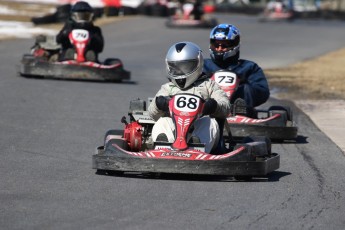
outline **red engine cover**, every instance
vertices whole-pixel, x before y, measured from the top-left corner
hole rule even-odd
[[[124,134],[124,138],[127,142],[129,146],[131,151],[137,151],[141,150],[142,144],[142,126],[137,122],[131,122],[125,126]]]

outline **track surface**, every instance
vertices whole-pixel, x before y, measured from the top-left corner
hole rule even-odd
[[[153,178],[135,175],[120,177],[97,175],[91,167],[91,156],[102,142],[103,136],[108,129],[121,128],[120,118],[127,113],[129,99],[152,97],[162,83],[166,82],[164,64],[165,52],[174,42],[189,40],[198,43],[204,50],[204,55],[208,56],[207,46],[209,30],[169,30],[164,27],[164,18],[133,18],[103,27],[106,43],[101,58],[118,57],[122,59],[126,68],[132,72],[132,81],[120,84],[27,79],[16,76],[15,66],[24,52],[28,51],[34,40],[1,41],[0,50],[1,54],[0,103],[0,204],[0,229],[198,229],[343,229],[345,225],[345,178],[345,159],[341,150],[317,128],[306,115],[294,107],[294,117],[299,127],[299,137],[296,143],[273,144],[273,150],[281,155],[281,168],[266,178],[262,178],[249,182],[234,182],[231,178],[164,176]],[[334,22],[257,23],[256,18],[241,16],[219,15],[219,21],[237,24],[242,33],[242,57],[254,60],[265,68],[282,66],[338,49],[344,45],[344,23]],[[282,104],[290,102],[278,102],[273,99],[269,102]]]

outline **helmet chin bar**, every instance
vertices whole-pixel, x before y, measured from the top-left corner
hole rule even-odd
[[[227,64],[224,62],[232,62],[238,59],[239,57],[239,46],[237,46],[232,49],[225,52],[218,52],[214,50],[210,49],[209,48],[211,58],[217,63],[215,64],[223,64],[221,65]]]
[[[185,86],[186,82],[186,78],[181,78],[183,79],[176,79],[175,81],[178,86],[179,87],[183,89]]]

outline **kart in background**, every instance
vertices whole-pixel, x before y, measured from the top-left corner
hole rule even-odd
[[[103,174],[142,173],[158,173],[179,174],[232,176],[238,179],[249,179],[253,177],[265,176],[279,168],[280,160],[279,154],[271,152],[271,143],[269,139],[264,137],[247,137],[240,143],[233,142],[230,133],[224,133],[222,128],[220,140],[216,149],[209,153],[205,153],[205,146],[203,143],[189,142],[190,134],[190,130],[193,126],[194,121],[202,116],[202,112],[204,104],[203,99],[191,94],[179,94],[172,97],[169,103],[170,114],[176,126],[175,137],[174,143],[164,142],[153,142],[151,134],[155,121],[150,118],[146,109],[146,102],[140,99],[131,101],[129,115],[129,123],[124,116],[121,121],[125,124],[124,130],[110,130],[105,134],[104,145],[97,148],[96,153],[92,158],[93,167],[98,173]],[[220,121],[220,126],[226,125],[225,121]]]
[[[194,16],[191,16],[191,12],[192,12],[194,7],[193,4],[187,3],[182,6],[182,10],[177,9],[174,15],[169,16],[167,21],[166,22],[166,26],[170,28],[212,28],[218,25],[218,23],[217,19],[212,16],[211,15],[211,10],[207,10],[206,6],[204,6],[204,13],[201,17],[200,19],[195,19]]]
[[[293,120],[293,113],[290,107],[286,106],[273,105],[266,109],[262,109],[252,108],[252,112],[251,115],[238,115],[234,112],[226,119],[230,127],[233,138],[242,138],[250,135],[261,136],[265,136],[276,142],[281,142],[285,140],[291,140],[296,138],[297,136],[298,129]],[[239,84],[239,80],[236,74],[227,70],[220,70],[215,72],[211,78],[222,88],[230,99]]]
[[[88,30],[76,29],[69,34],[70,41],[74,48],[75,52],[74,59],[72,60],[59,61],[59,56],[61,49],[60,45],[55,42],[55,37],[49,37],[41,35],[36,38],[36,44],[32,49],[30,54],[24,54],[20,63],[19,70],[19,74],[24,77],[33,78],[46,78],[72,80],[104,81],[119,82],[130,79],[130,72],[124,69],[122,61],[117,58],[108,58],[102,63],[95,60],[89,62],[86,58],[86,48],[90,40]]]
[[[269,2],[268,3],[264,10],[262,14],[259,15],[259,17],[258,21],[260,22],[277,21],[290,21],[294,20],[295,16],[294,12],[293,10],[288,8],[287,6],[289,3],[285,1],[278,1],[274,0]]]

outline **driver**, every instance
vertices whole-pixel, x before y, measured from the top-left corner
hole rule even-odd
[[[56,39],[57,43],[61,44],[62,48],[59,60],[73,60],[75,55],[75,50],[69,39],[69,35],[72,30],[77,29],[83,29],[89,31],[90,41],[88,47],[87,46],[85,57],[87,61],[98,61],[98,54],[103,51],[104,41],[102,33],[100,27],[94,25],[92,21],[93,21],[93,9],[88,3],[83,1],[78,1],[71,9],[70,18],[65,24],[61,31],[57,34]]]
[[[268,83],[265,75],[262,69],[253,61],[243,59],[239,59],[240,53],[240,30],[233,25],[229,24],[220,24],[213,28],[210,33],[210,44],[209,48],[211,59],[205,59],[204,68],[205,73],[210,76],[215,72],[219,70],[224,69],[232,71],[239,77],[240,81],[238,88],[231,97],[231,102],[234,106],[232,113],[234,115],[238,114],[250,116],[253,116],[254,112],[253,108],[266,102],[270,95]]]
[[[203,7],[202,0],[179,0],[180,10],[181,13],[179,13],[184,15],[184,19],[188,19],[201,20],[204,13],[202,7]],[[189,13],[189,8],[192,7],[192,9]],[[184,9],[188,9],[187,11]]]
[[[225,119],[230,111],[230,103],[224,91],[213,81],[208,78],[202,71],[204,62],[201,49],[195,44],[191,42],[179,42],[170,47],[166,56],[166,68],[169,82],[164,84],[157,93],[153,101],[148,108],[149,114],[156,122],[152,131],[152,137],[153,141],[165,141],[174,142],[174,133],[175,127],[171,118],[167,117],[169,97],[179,93],[190,93],[198,96],[206,100],[203,112],[204,116],[195,121],[192,137],[190,141],[194,143],[205,143],[205,151],[210,153],[213,148],[217,146],[220,136],[220,132],[218,124],[215,118]]]
[[[203,11],[203,7],[202,0],[194,0],[193,3],[194,4],[193,11],[192,10],[191,15],[194,15],[194,19],[197,20],[201,20],[204,13]]]

